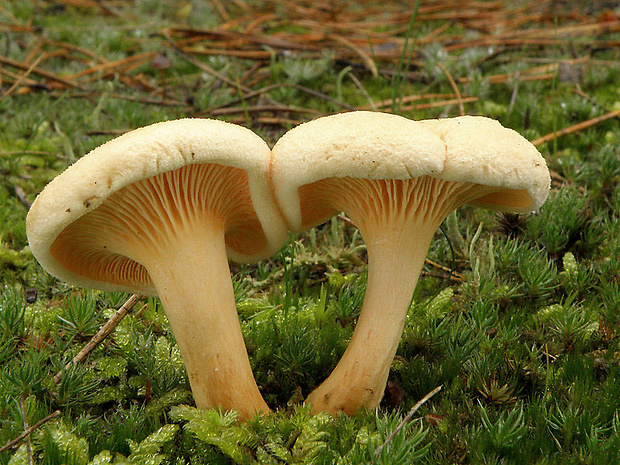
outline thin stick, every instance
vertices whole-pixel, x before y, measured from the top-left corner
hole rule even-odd
[[[425,104],[415,104],[403,106],[401,110],[405,111],[416,110],[420,110],[424,109],[440,107],[456,104],[468,103],[478,101],[478,97],[466,97],[468,98],[455,99],[451,99],[443,101],[427,103]]]
[[[31,66],[21,75],[19,77],[13,84],[4,94],[0,96],[0,102],[8,96],[21,84],[43,59],[47,55],[44,53],[39,56]]]
[[[27,429],[16,438],[8,442],[0,448],[0,453],[1,453],[11,448],[20,443],[23,439],[27,437],[34,431],[47,422],[60,415],[62,413],[58,410],[57,410]]]
[[[365,66],[371,73],[376,79],[379,75],[376,65],[374,61],[369,55],[356,45],[354,43],[343,37],[335,35],[331,35],[330,38],[342,45],[346,47],[356,53],[362,60]]]
[[[449,82],[449,83],[453,90],[457,99],[459,108],[460,116],[464,116],[465,114],[462,96],[456,83],[451,74],[448,70],[439,60],[436,64],[444,73]]]
[[[462,274],[450,268],[446,267],[427,258],[426,257],[425,263],[430,265],[443,271],[447,273],[451,279],[457,282],[464,282],[465,278]],[[425,272],[427,276],[442,277],[435,274],[429,272]]]
[[[27,416],[23,400],[23,396],[19,396],[19,404],[22,417],[22,423],[24,431],[27,431],[29,427],[28,425]],[[31,465],[33,464],[32,455],[32,448],[31,443],[30,436],[26,436],[26,448],[28,464]]]
[[[454,94],[414,94],[412,95],[405,96],[400,99],[401,104],[409,103],[414,101],[430,99],[435,98],[450,98],[454,97]],[[392,99],[386,99],[375,105],[381,108],[388,107],[392,105],[393,101]],[[359,109],[370,109],[370,106],[363,106]]]
[[[251,9],[243,0],[232,0],[232,2],[242,9],[247,13],[251,13],[252,10]]]
[[[155,52],[147,52],[141,54],[115,61],[108,61],[98,64],[74,74],[65,77],[66,79],[73,80],[88,75],[104,71],[114,70],[129,64],[137,62],[141,64],[152,59],[156,55]]]
[[[21,154],[29,155],[58,156],[60,156],[52,152],[45,151],[23,150],[16,150],[12,151],[0,152],[0,156],[11,156]]]
[[[295,83],[290,83],[282,82],[284,83],[273,84],[260,89],[251,91],[243,95],[243,99],[246,100],[266,93],[278,88],[287,87],[293,88],[299,90],[315,97],[323,99],[343,108],[351,111],[356,110],[356,108],[346,103],[331,97],[325,94]],[[241,99],[236,99],[224,105],[218,106],[207,110],[207,112],[237,104],[241,102]],[[278,105],[282,106],[282,110],[286,110],[288,108],[281,103],[268,99]]]
[[[0,55],[0,64],[2,64],[26,71],[31,70],[32,73],[46,78],[53,81],[63,84],[68,87],[79,88],[81,87],[74,83],[54,74],[44,70],[8,58]]]
[[[142,296],[135,294],[133,294],[105,324],[99,331],[69,363],[67,363],[63,370],[59,371],[53,378],[54,382],[57,383],[62,379],[63,372],[68,369],[73,365],[78,363],[85,359],[90,352],[105,339],[131,310]]]
[[[14,185],[14,190],[15,194],[20,201],[25,207],[29,209],[32,205],[26,194],[21,186],[17,185]]]
[[[310,108],[303,108],[294,106],[284,107],[273,105],[256,105],[252,106],[249,106],[245,108],[239,106],[235,107],[226,107],[218,108],[206,112],[209,114],[215,116],[243,113],[246,112],[251,113],[255,112],[272,111],[291,112],[304,113],[312,115],[324,115],[320,111]]]
[[[420,407],[441,390],[442,386],[440,385],[434,389],[426,395],[419,401],[414,405],[405,417],[393,432],[388,436],[383,444],[376,449],[375,453],[375,458],[378,458],[382,450],[400,431],[411,419]]]
[[[211,0],[214,6],[224,21],[229,21],[232,19],[231,18],[224,6],[219,0]]]
[[[356,86],[368,101],[370,107],[373,111],[377,111],[377,107],[369,93],[366,90],[361,82],[354,74],[350,73],[348,73],[348,77],[353,81]]]
[[[537,146],[565,135],[583,130],[599,123],[616,117],[620,117],[620,110],[616,110],[601,116],[590,119],[574,125],[546,135],[530,142],[534,145]]]
[[[282,83],[278,84],[275,84],[274,87],[289,87],[294,88],[301,91],[313,96],[323,99],[348,110],[356,110],[356,108],[348,104],[337,99],[331,97],[323,93],[306,87],[298,84],[290,83]]]
[[[464,279],[459,277],[459,276],[452,274],[445,274],[439,273],[429,272],[422,270],[420,276],[425,277],[430,277],[434,278],[443,279],[443,280],[447,279],[453,282],[461,283],[464,282]]]
[[[241,88],[245,92],[251,92],[251,89],[239,84],[220,73],[204,63],[196,59],[182,48],[173,40],[168,31],[163,31],[163,35],[169,43],[170,47],[180,55],[187,61],[203,71],[211,75],[217,79],[227,84],[235,89]]]
[[[515,85],[514,85],[508,109],[508,114],[512,113],[516,100],[519,87],[520,79],[520,75],[518,71],[515,76]]]
[[[47,89],[48,87],[44,83],[40,83],[32,79],[28,78],[23,78],[20,74],[12,72],[6,68],[0,67],[0,73],[9,77],[13,79],[13,83],[16,80],[21,78],[23,81],[23,86],[36,87]],[[2,77],[0,74],[0,82],[2,82]],[[9,83],[7,80],[7,84]]]

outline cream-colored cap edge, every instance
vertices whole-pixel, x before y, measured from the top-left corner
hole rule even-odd
[[[274,203],[268,181],[271,151],[265,142],[252,131],[240,126],[217,120],[195,118],[175,120],[157,123],[126,133],[98,147],[77,161],[49,183],[35,200],[27,216],[26,227],[31,250],[37,260],[51,274],[72,284],[109,290],[131,290],[126,287],[112,285],[78,275],[67,270],[50,254],[50,246],[63,229],[72,222],[97,207],[111,194],[134,182],[190,164],[215,163],[245,170],[248,175],[249,187],[255,210],[264,230],[269,247],[256,256],[244,256],[232,250],[228,251],[230,258],[236,261],[252,261],[271,255],[283,245],[287,232],[285,224]]]
[[[329,177],[345,177],[379,179],[409,179],[427,174],[438,175],[444,170],[445,145],[435,133],[419,123],[400,116],[378,112],[357,111],[322,117],[300,125],[292,129],[279,139],[272,150],[272,182],[277,200],[292,230],[302,231],[302,218],[298,191],[299,187]]]
[[[523,207],[495,205],[476,202],[478,206],[520,213],[525,213],[537,210],[546,200],[550,187],[551,180],[546,162],[534,145],[514,130],[504,127],[496,120],[479,116],[462,116],[451,118],[424,120],[419,122],[432,130],[445,142],[447,154],[444,169],[439,178],[449,181],[469,182],[510,189],[527,191],[530,198],[530,204]]]
[[[498,122],[488,118],[475,116],[419,121],[381,112],[356,111],[319,118],[292,129],[279,140],[272,150],[271,176],[277,200],[292,230],[299,231],[303,229],[298,190],[300,186],[330,177],[344,177],[378,179],[408,179],[424,175],[452,181],[469,182],[519,190],[527,190],[533,202],[525,207],[505,207],[509,211],[523,212],[536,210],[546,199],[550,181],[545,161],[533,145],[513,130],[502,127]]]

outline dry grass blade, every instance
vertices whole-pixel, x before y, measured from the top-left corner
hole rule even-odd
[[[452,269],[431,260],[427,258],[425,259],[425,263],[434,267],[446,273],[446,275],[439,275],[428,272],[424,272],[427,276],[431,276],[443,278],[448,278],[456,282],[465,282],[465,276]]]
[[[141,65],[153,59],[156,54],[155,52],[147,52],[142,54],[136,55],[123,59],[115,61],[107,61],[104,63],[96,65],[69,76],[66,78],[72,80],[85,76],[105,71],[113,71],[120,72],[122,68],[128,65]]]
[[[13,84],[4,94],[0,96],[0,103],[21,85],[21,84],[36,67],[45,57],[45,53],[41,54],[29,68],[21,75],[17,79]]]
[[[22,424],[24,431],[28,431],[29,427],[28,424],[26,408],[25,409],[23,396],[19,396],[19,402],[20,410],[22,418]],[[26,441],[26,451],[27,455],[28,465],[33,465],[32,451],[32,447],[30,435],[26,435],[25,439]]]
[[[455,94],[456,98],[459,108],[460,115],[463,116],[465,115],[464,107],[462,97],[457,85],[451,74],[447,68],[440,62],[435,63],[442,71],[445,75],[447,79]]]
[[[425,109],[443,107],[453,105],[461,105],[466,103],[470,103],[478,101],[478,97],[466,97],[468,98],[454,99],[450,99],[442,101],[426,103],[424,104],[414,104],[402,106],[400,110],[405,111],[421,110]]]
[[[29,210],[32,204],[33,203],[31,203],[22,187],[17,185],[14,185],[14,191],[16,196],[24,206]]]
[[[397,427],[386,439],[383,444],[376,449],[375,453],[375,457],[379,457],[383,449],[402,429],[412,418],[415,413],[420,409],[422,405],[432,398],[432,397],[442,390],[442,386],[440,385],[427,394],[419,401],[413,406],[405,417]]]
[[[187,103],[176,100],[168,99],[141,97],[111,93],[106,93],[107,97],[111,99],[117,99],[135,102],[147,105],[151,105],[175,107],[184,107],[188,110],[192,109]],[[99,92],[87,92],[85,93],[80,92],[71,94],[70,98],[100,98],[103,94]]]
[[[79,363],[85,359],[91,351],[101,343],[133,308],[142,296],[135,294],[133,294],[106,323],[99,331],[69,363],[53,377],[53,382],[58,383],[62,379],[63,371],[69,368],[73,365]]]
[[[330,37],[337,42],[341,44],[355,52],[359,56],[366,67],[371,73],[376,79],[379,75],[376,64],[372,58],[365,52],[363,50],[347,39],[340,36],[334,35]]]
[[[250,92],[251,90],[237,82],[234,81],[223,75],[204,63],[196,59],[189,53],[179,46],[171,37],[169,31],[164,31],[163,34],[173,50],[190,63],[221,81],[236,89],[240,89],[246,92]]]
[[[455,97],[454,94],[416,94],[412,95],[407,95],[402,97],[398,99],[401,103],[410,103],[416,101],[429,99],[440,98],[451,98]],[[394,99],[386,99],[376,104],[377,108],[384,108],[391,107]],[[359,109],[369,109],[369,106],[363,106]]]
[[[15,68],[28,72],[28,74],[35,74],[55,82],[71,88],[79,88],[79,85],[66,79],[56,75],[50,72],[40,69],[35,66],[30,65],[20,62],[11,59],[0,55],[0,64],[6,65]],[[48,57],[45,54],[41,59]]]
[[[225,21],[229,21],[232,19],[231,18],[226,9],[220,0],[211,0],[211,2],[214,6],[223,20]]]
[[[349,110],[357,110],[354,106],[348,104],[323,93],[298,84],[290,83],[280,83],[267,86],[260,89],[250,91],[243,95],[243,100],[246,101],[252,98],[260,96],[278,88],[287,87],[293,88],[313,96],[327,101],[339,107]],[[207,111],[213,111],[217,109],[231,106],[240,103],[242,99],[238,99],[221,106],[213,108]],[[286,110],[290,108],[277,102],[276,103],[282,110]]]
[[[620,110],[615,110],[604,115],[590,119],[552,133],[546,135],[531,141],[533,145],[537,146],[566,135],[577,132],[612,118],[620,117]]]
[[[323,114],[319,111],[311,108],[305,108],[290,106],[284,108],[280,106],[272,105],[255,105],[253,106],[242,106],[218,108],[206,111],[207,113],[213,116],[219,116],[239,114],[243,113],[272,112],[276,111],[281,112],[287,112],[306,113],[315,117]]]
[[[0,453],[1,453],[17,445],[26,438],[30,436],[32,432],[62,413],[58,410],[31,426],[17,437],[14,439],[6,443],[4,446],[0,447]]]

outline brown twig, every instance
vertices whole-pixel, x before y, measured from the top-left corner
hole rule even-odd
[[[408,95],[398,99],[398,101],[402,104],[414,102],[419,100],[423,100],[437,98],[453,98],[455,94],[414,94],[412,95]],[[375,105],[379,108],[391,107],[394,100],[390,98],[391,99],[385,99]],[[369,109],[369,106],[363,106],[359,109]]]
[[[441,107],[457,104],[461,104],[473,102],[480,100],[476,97],[466,97],[468,98],[454,99],[450,99],[442,101],[426,103],[424,104],[415,104],[403,106],[401,107],[401,111],[405,111],[418,110]]]
[[[13,22],[15,26],[21,26],[19,22],[15,16],[6,8],[2,5],[0,3],[0,12]]]
[[[245,100],[262,95],[276,89],[287,87],[294,88],[315,97],[320,98],[347,110],[356,110],[355,107],[339,100],[331,97],[323,93],[295,83],[279,83],[263,87],[263,88],[251,91],[243,95],[243,99]],[[227,107],[240,103],[242,99],[240,98],[226,104],[209,109],[208,111],[212,111],[216,109]],[[280,103],[276,102],[284,111],[287,107]]]
[[[369,106],[373,111],[377,111],[377,107],[374,101],[370,95],[365,88],[361,81],[351,72],[350,73],[349,71],[348,76],[353,82],[359,90],[369,102]]]
[[[243,10],[244,10],[245,13],[251,13],[252,11],[251,7],[246,4],[244,0],[231,0],[232,2],[233,3]]]
[[[232,19],[231,18],[224,6],[220,1],[221,0],[211,0],[211,1],[221,17],[224,21],[229,21]]]
[[[433,267],[445,272],[447,274],[440,274],[429,272],[422,271],[422,274],[428,276],[436,277],[444,279],[448,278],[456,282],[464,282],[465,278],[462,274],[438,263],[426,258],[425,263]]]
[[[331,97],[323,93],[309,88],[298,84],[288,83],[281,83],[273,86],[274,88],[281,87],[289,87],[294,88],[310,95],[323,99],[343,108],[349,110],[356,110],[355,107],[337,99]]]
[[[292,112],[309,114],[315,116],[324,114],[314,108],[305,108],[293,106],[283,107],[275,105],[256,105],[254,106],[248,106],[226,107],[209,110],[206,113],[213,116],[218,116],[235,114],[248,112],[250,113],[270,111],[277,112]]]
[[[336,35],[332,35],[330,38],[335,41],[351,50],[359,56],[366,67],[371,73],[376,79],[379,75],[376,64],[372,58],[365,52],[359,47],[349,40],[343,37]]]
[[[163,100],[158,98],[140,97],[129,95],[124,95],[113,93],[106,93],[107,98],[130,101],[148,105],[166,106],[177,107],[183,107],[187,110],[193,108],[186,103],[176,100],[169,99]],[[70,94],[69,98],[95,98],[100,97],[104,94],[100,92],[78,92]]]
[[[163,31],[162,33],[168,42],[171,48],[187,61],[198,68],[230,86],[236,90],[240,89],[246,92],[251,92],[251,89],[225,76],[204,63],[196,59],[177,44],[170,35],[169,31]]]
[[[126,65],[138,63],[140,65],[147,62],[152,59],[157,54],[154,52],[147,52],[137,55],[136,55],[115,61],[108,61],[91,67],[69,76],[66,78],[72,80],[81,77],[100,72],[114,70],[122,67]]]
[[[49,72],[30,65],[25,64],[0,55],[0,64],[2,64],[23,70],[23,71],[27,71],[31,69],[31,73],[44,77],[50,80],[64,85],[68,87],[79,88],[80,86],[68,80]]]
[[[64,369],[60,371],[54,376],[53,381],[57,384],[62,378],[63,372],[68,369],[73,365],[78,363],[85,359],[90,352],[103,341],[132,309],[141,297],[141,295],[133,294],[105,324],[99,331],[70,362],[65,365]]]
[[[0,96],[0,102],[10,95],[28,76],[45,57],[45,52],[39,56],[29,68],[21,75],[19,77],[13,84],[5,93]]]
[[[16,185],[15,184],[14,189],[15,194],[20,201],[26,208],[30,209],[30,208],[32,204],[24,191],[21,187],[21,186]]]
[[[23,87],[36,87],[48,89],[50,88],[44,84],[37,82],[37,81],[26,77],[22,74],[15,73],[5,68],[0,67],[0,83],[2,78],[1,74],[7,76],[12,79],[13,79],[13,83],[21,79]]]
[[[22,419],[22,424],[24,432],[28,430],[29,426],[28,427],[27,413],[24,405],[24,401],[23,396],[19,396],[19,403]],[[26,451],[27,455],[28,465],[33,465],[32,454],[32,448],[31,444],[30,435],[25,437],[26,441]]]
[[[45,151],[23,150],[16,150],[12,151],[0,152],[0,156],[11,156],[20,154],[27,155],[35,155],[52,156],[50,155],[59,156],[53,152]]]
[[[31,433],[40,427],[44,424],[61,414],[62,413],[58,410],[31,426],[17,437],[10,441],[0,448],[0,453],[1,453],[17,445],[27,437],[29,437]]]
[[[615,110],[604,115],[590,119],[554,132],[541,137],[530,142],[534,145],[537,146],[566,135],[577,132],[612,118],[620,117],[620,110]]]
[[[465,281],[464,279],[459,276],[455,274],[449,274],[429,272],[422,270],[420,274],[423,277],[429,277],[436,278],[444,280],[449,280],[456,283],[461,283]]]
[[[387,437],[383,444],[376,449],[375,454],[375,458],[379,457],[383,449],[402,429],[412,418],[414,414],[418,411],[421,406],[429,400],[436,394],[442,390],[442,386],[440,385],[427,394],[419,401],[415,404],[393,432]]]
[[[456,83],[448,69],[441,62],[437,61],[436,64],[443,72],[448,80],[448,81],[454,92],[458,103],[459,111],[461,116],[464,116],[465,114],[463,102],[460,91]]]

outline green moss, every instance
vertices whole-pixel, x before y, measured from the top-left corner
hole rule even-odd
[[[302,235],[293,236],[281,253],[257,264],[231,265],[238,310],[252,368],[262,394],[276,413],[240,425],[232,413],[194,410],[185,369],[159,299],[144,299],[82,363],[65,371],[61,383],[52,379],[129,296],[73,289],[45,273],[30,254],[25,228],[26,206],[54,176],[94,148],[122,132],[158,121],[188,116],[212,116],[211,109],[227,106],[271,105],[270,98],[291,109],[232,114],[272,144],[295,121],[344,109],[335,99],[357,107],[409,95],[453,94],[450,73],[462,95],[479,99],[465,105],[465,112],[494,117],[531,140],[618,109],[618,50],[603,45],[619,39],[613,31],[571,36],[570,42],[503,47],[477,45],[458,50],[458,42],[484,36],[465,21],[430,20],[426,10],[404,31],[411,11],[402,10],[398,23],[379,23],[369,38],[383,36],[387,42],[372,45],[356,37],[354,41],[379,67],[379,77],[372,77],[357,54],[343,46],[319,52],[272,46],[270,60],[237,59],[229,56],[193,56],[228,78],[257,90],[270,85],[270,92],[238,102],[240,91],[198,68],[175,51],[160,32],[169,27],[209,29],[225,22],[210,2],[105,2],[91,7],[9,0],[0,10],[0,49],[5,57],[33,64],[33,51],[50,53],[39,67],[64,78],[101,63],[135,57],[144,52],[165,53],[172,65],[165,70],[166,96],[175,105],[161,104],[161,74],[148,60],[127,71],[121,68],[76,79],[81,88],[67,88],[32,72],[40,87],[21,87],[0,101],[0,348],[0,445],[22,433],[24,415],[30,426],[59,408],[63,414],[32,434],[33,463],[53,464],[124,463],[198,464],[203,463],[411,463],[418,458],[429,463],[618,463],[620,450],[620,152],[620,122],[613,118],[538,146],[555,174],[549,200],[535,213],[510,217],[465,206],[436,234],[428,254],[431,260],[418,284],[395,360],[391,366],[388,391],[378,412],[362,412],[353,418],[310,414],[300,402],[327,377],[343,353],[356,325],[366,286],[366,250],[357,229],[339,218]],[[344,2],[336,6],[306,5],[294,12],[282,2],[263,10],[263,2],[221,2],[233,20],[219,32],[243,36],[249,16],[258,21],[249,35],[285,41],[288,34],[308,34],[293,40],[308,46],[328,44],[331,39],[303,21],[315,14],[322,18],[357,17],[378,23],[392,10],[367,15],[364,3]],[[439,384],[444,389],[415,414],[416,419],[376,454],[411,406]],[[426,108],[401,106],[406,116],[416,119],[458,115],[458,104]],[[528,80],[532,68],[575,58],[551,79]],[[398,27],[401,44],[408,33],[412,59],[401,63],[388,38]],[[29,462],[25,444],[0,454],[0,464]],[[167,30],[183,48],[209,44],[201,36]],[[527,28],[551,28],[575,24],[557,12],[557,25],[529,22]],[[3,73],[1,95],[9,89],[13,78]],[[282,124],[266,123],[258,116],[283,117]],[[445,97],[434,97],[417,103],[442,102]],[[494,83],[501,74],[511,74],[505,82]],[[67,42],[67,48],[57,47],[52,41]],[[26,33],[16,25],[32,26]],[[293,85],[322,93],[315,95]]]

